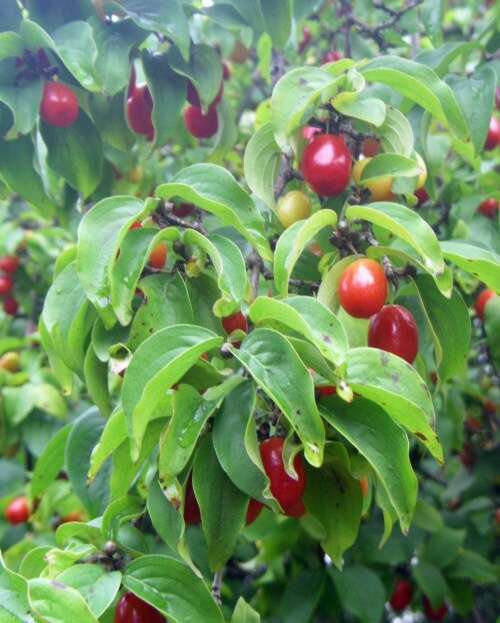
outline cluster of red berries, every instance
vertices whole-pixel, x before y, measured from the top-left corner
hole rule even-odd
[[[391,596],[389,602],[393,610],[398,613],[402,612],[410,605],[413,595],[413,585],[408,579],[399,579],[395,585]],[[425,594],[422,599],[424,612],[428,620],[434,622],[439,622],[444,620],[448,612],[448,607],[446,603],[444,603],[437,607],[433,607],[428,597]]]
[[[264,469],[269,479],[271,492],[280,505],[284,514],[290,517],[300,517],[305,514],[306,510],[302,500],[306,485],[306,476],[302,455],[296,455],[293,463],[297,478],[291,477],[286,471],[283,458],[284,439],[280,437],[272,437],[260,443],[260,453]],[[192,483],[192,478],[190,474],[186,486],[184,512],[184,519],[187,525],[198,525],[201,520],[201,514]],[[251,498],[247,507],[246,520],[246,526],[250,525],[258,518],[264,505],[259,501]]]
[[[13,294],[14,284],[13,274],[16,272],[19,266],[19,259],[17,256],[9,255],[0,258],[0,297],[3,298],[3,309],[6,314],[13,316],[17,315],[18,307],[18,303]]]
[[[338,297],[341,305],[348,314],[356,318],[370,318],[368,337],[369,346],[390,352],[404,359],[410,364],[415,360],[419,346],[419,336],[417,326],[414,318],[410,311],[399,305],[385,305],[389,287],[387,279],[383,269],[377,262],[371,259],[362,258],[354,261],[344,270],[338,285]]]

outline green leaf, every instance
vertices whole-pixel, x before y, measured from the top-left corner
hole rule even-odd
[[[449,528],[444,526],[439,530],[434,532],[424,544],[421,551],[421,557],[423,561],[430,563],[441,569],[446,567],[456,559],[463,544],[465,536],[465,531]]]
[[[328,570],[334,584],[343,609],[358,618],[363,623],[379,623],[382,617],[386,595],[385,588],[376,572],[362,565],[353,565],[340,572],[332,568]]]
[[[413,367],[400,358],[390,353],[373,348],[365,347],[351,349],[347,354],[347,367],[345,379],[355,392],[375,402],[385,409],[392,418],[416,436],[439,462],[443,461],[442,449],[437,436],[431,426],[435,419],[434,408],[427,386]]]
[[[489,561],[478,553],[474,551],[463,549],[459,554],[455,561],[447,570],[447,576],[456,579],[465,579],[478,584],[486,584],[498,582],[500,571],[498,564],[494,564]]]
[[[78,591],[55,580],[51,580],[39,578],[29,580],[28,584],[29,598],[30,605],[35,614],[42,620],[52,623],[66,623],[70,619],[79,623],[98,623],[97,618],[93,615],[82,596]]]
[[[457,290],[454,290],[450,299],[446,299],[439,291],[429,275],[418,275],[415,281],[433,337],[440,378],[444,382],[462,373],[466,367],[470,344],[471,332],[471,324],[468,309]]]
[[[305,569],[293,577],[288,578],[277,610],[278,620],[288,623],[302,623],[305,621],[310,621],[316,610],[319,601],[323,593],[325,584],[325,574],[323,569]]]
[[[424,30],[431,40],[434,47],[437,47],[442,44],[443,37],[442,26],[444,15],[444,4],[443,0],[425,0],[420,10],[420,13]]]
[[[363,182],[370,180],[375,179],[389,175],[395,177],[413,177],[419,175],[420,169],[418,163],[414,159],[399,155],[390,153],[383,153],[372,158],[362,171],[361,180]]]
[[[17,32],[12,32],[6,31],[1,33],[0,34],[0,61],[13,57],[18,56],[22,56],[23,52],[23,43],[22,39]]]
[[[245,601],[243,597],[240,597],[232,614],[231,623],[261,623],[261,619],[259,614]]]
[[[134,221],[143,216],[144,208],[144,203],[134,197],[120,196],[115,196],[99,202],[83,216],[78,229],[78,244],[77,265],[78,275],[86,295],[97,309],[105,325],[109,329],[114,323],[115,316],[110,307],[110,276],[121,242]]]
[[[180,504],[177,489],[169,488],[168,493],[172,498],[172,501],[167,497],[167,492],[163,491],[157,480],[154,480],[149,489],[147,501],[147,509],[154,528],[162,539],[173,551],[177,550],[188,564],[190,564],[190,559],[188,551],[183,539],[184,535],[184,522],[182,514],[175,505]]]
[[[188,22],[183,10],[180,0],[120,0],[120,6],[135,23],[140,27],[148,31],[158,32],[173,40],[175,44],[180,50],[186,61],[189,57],[189,52],[190,40],[188,26]]]
[[[30,615],[28,601],[26,580],[20,575],[7,568],[0,553],[0,621],[7,623],[33,623],[33,619]]]
[[[7,141],[0,141],[0,177],[14,192],[18,193],[38,210],[42,216],[47,217],[51,216],[54,208],[52,202],[46,195],[42,180],[34,166],[34,149],[31,137],[27,136],[15,140]]]
[[[444,527],[444,523],[439,511],[434,508],[431,504],[427,502],[420,496],[417,501],[413,522],[416,527],[429,532],[438,532]]]
[[[218,285],[224,297],[241,305],[243,301],[249,285],[245,262],[243,255],[237,245],[228,238],[224,236],[215,234],[207,237],[193,229],[187,229],[184,234],[183,240],[186,245],[195,245],[201,248],[210,258],[218,277]]]
[[[319,300],[305,296],[295,296],[281,301],[266,297],[258,297],[250,307],[249,314],[252,321],[256,324],[269,323],[277,323],[285,326],[295,332],[300,334],[316,346],[323,356],[337,366],[343,362],[348,346],[347,338],[344,329],[335,315],[324,305]]]
[[[461,41],[451,41],[446,43],[437,49],[425,50],[418,54],[417,61],[430,67],[441,77],[447,72],[449,67],[454,60],[460,56],[467,57],[477,48],[481,45],[479,41],[459,42]],[[429,4],[432,4],[431,0],[428,0]]]
[[[289,38],[291,31],[291,17],[290,0],[260,0],[260,4],[261,10],[264,20],[266,32],[271,36],[274,47],[280,49],[284,48]]]
[[[107,417],[112,410],[108,385],[108,366],[107,362],[103,362],[97,357],[92,344],[90,344],[85,357],[84,366],[84,375],[87,391],[92,401],[99,409],[102,414]]]
[[[410,157],[414,149],[414,140],[412,127],[406,116],[397,109],[391,106],[387,106],[387,110],[385,120],[378,130],[378,133],[384,152],[395,153],[403,156]]]
[[[64,24],[57,29],[51,34],[58,53],[67,68],[86,90],[96,92],[100,90],[101,86],[97,79],[96,64],[98,52],[92,29],[88,23],[83,21],[75,21]]]
[[[134,454],[136,457],[141,443],[145,428],[145,424],[149,419],[151,414],[161,402],[162,394],[180,380],[188,370],[192,367],[202,354],[220,346],[224,339],[204,328],[192,325],[179,324],[159,331],[143,342],[134,354],[125,374],[122,392],[123,407],[129,426]]]
[[[95,316],[78,279],[75,262],[71,262],[65,269],[60,272],[50,288],[46,297],[42,314],[42,320],[57,354],[69,368],[78,373],[82,372],[84,364],[86,339],[91,329]]]
[[[103,515],[101,529],[104,540],[116,541],[118,537],[120,528],[124,523],[129,522],[142,514],[144,509],[142,499],[134,496],[125,495],[109,503]]]
[[[0,101],[6,104],[11,111],[14,118],[14,123],[9,132],[20,134],[28,134],[34,127],[38,117],[43,88],[43,81],[39,80],[34,80],[26,83],[14,86],[0,85]]]
[[[358,93],[342,92],[335,96],[332,100],[332,105],[337,111],[346,116],[361,120],[378,127],[383,125],[386,115],[386,104],[378,98],[368,97],[360,99]]]
[[[495,291],[500,293],[500,256],[488,250],[465,241],[457,240],[450,240],[440,242],[444,257],[465,271],[473,275]]]
[[[333,443],[327,447],[324,464],[321,469],[308,469],[308,483],[305,495],[305,504],[307,509],[321,524],[325,532],[325,536],[320,543],[325,551],[340,570],[343,566],[343,554],[356,540],[361,519],[362,505],[362,495],[358,480],[352,477],[350,471],[350,461],[345,447],[339,443]]]
[[[408,532],[416,503],[418,483],[409,459],[409,445],[407,435],[401,428],[381,407],[370,401],[357,397],[349,404],[335,397],[320,400],[321,415],[365,457],[376,473],[398,515],[403,532]]]
[[[439,121],[449,128],[456,137],[463,140],[468,140],[469,134],[466,121],[450,87],[438,77],[436,73],[431,69],[414,61],[394,56],[383,56],[374,59],[359,68],[360,73],[368,80],[372,82],[379,82],[387,85],[428,111]]]
[[[88,479],[92,481],[106,460],[127,438],[127,427],[124,413],[121,408],[117,408],[111,415],[106,422],[99,441],[92,451],[88,475]]]
[[[42,122],[40,128],[42,136],[48,150],[47,162],[50,168],[63,177],[69,185],[87,197],[95,190],[101,179],[103,157],[101,137],[94,124],[81,108],[77,120],[70,127],[60,128]]]
[[[56,581],[77,590],[81,594],[94,616],[98,619],[111,606],[118,592],[121,582],[121,573],[118,571],[107,571],[97,565],[87,564],[80,564],[69,568],[56,577]]]
[[[234,148],[239,136],[239,131],[236,122],[235,113],[228,97],[224,97],[217,106],[218,130],[213,143],[212,148],[207,158],[207,162],[217,164],[221,164]]]
[[[139,280],[153,250],[159,244],[173,243],[181,236],[175,227],[168,227],[160,230],[149,227],[141,227],[127,232],[120,245],[120,254],[113,267],[110,277],[111,305],[120,323],[125,326],[129,324],[133,317],[132,303]]]
[[[213,47],[205,44],[198,44],[191,47],[190,57],[188,63],[183,59],[177,48],[171,47],[168,53],[168,61],[173,71],[191,81],[195,88],[202,104],[202,110],[206,112],[218,94],[221,85],[222,77],[222,66],[220,57]],[[186,94],[185,89],[187,84],[183,81],[184,86],[183,99],[185,100]]]
[[[174,478],[185,468],[192,454],[199,437],[210,417],[219,406],[226,394],[231,392],[242,381],[241,377],[232,376],[219,386],[209,389],[202,397],[198,391],[189,385],[181,384],[175,392],[173,399],[173,413],[161,441],[159,464],[159,472],[162,483],[169,485]]]
[[[267,260],[272,260],[272,255],[268,242],[263,233],[263,221],[256,207],[248,193],[239,185],[231,174],[221,167],[211,164],[195,164],[184,169],[174,176],[171,182],[159,186],[156,190],[156,196],[166,199],[177,197],[185,201],[190,202],[215,215],[226,225],[234,227],[245,239],[256,247],[262,257]]]
[[[65,449],[67,440],[73,424],[68,424],[57,432],[49,442],[37,460],[30,484],[30,492],[33,499],[39,498],[46,492],[49,486],[57,477],[64,465],[65,457]]]
[[[325,69],[310,67],[298,67],[288,72],[278,81],[273,90],[271,106],[272,122],[276,140],[281,148],[287,148],[288,138],[296,129],[305,124],[314,113],[320,103],[328,101],[335,93],[345,76],[334,76]]]
[[[132,148],[135,142],[135,137],[127,124],[123,111],[124,106],[123,99],[123,93],[119,93],[112,98],[105,96],[93,95],[90,102],[90,109],[92,117],[101,135],[105,147],[110,146],[122,152],[129,152]],[[105,168],[104,175],[107,175],[106,171],[107,167],[105,162]]]
[[[497,367],[500,367],[500,297],[496,296],[487,303],[484,312],[484,327],[489,350],[492,361]]]
[[[152,54],[144,50],[142,56],[142,60],[146,79],[153,101],[152,121],[155,129],[155,136],[154,145],[161,148],[177,129],[180,113],[186,99],[186,81],[172,70],[165,55]]]
[[[280,149],[275,140],[272,125],[269,121],[259,128],[252,136],[248,142],[245,150],[244,159],[244,174],[246,182],[254,194],[266,204],[269,208],[273,208],[275,204],[274,188],[278,176],[282,154]]]
[[[231,352],[250,373],[257,383],[281,410],[294,429],[304,445],[305,458],[316,468],[322,463],[325,434],[323,425],[319,416],[314,397],[314,387],[310,374],[287,339],[276,331],[268,329],[255,329],[244,340],[240,348],[230,347]]]
[[[87,482],[87,475],[89,470],[91,454],[103,430],[105,421],[95,408],[91,408],[78,417],[71,430],[66,445],[66,467],[69,479],[74,492],[85,506],[91,516],[98,516],[106,506],[108,494],[107,477],[106,469],[101,472],[89,486]]]
[[[346,213],[347,218],[354,219],[363,219],[382,227],[401,239],[411,246],[422,257],[424,265],[435,274],[443,273],[445,266],[440,245],[432,228],[414,211],[399,204],[390,202],[375,202],[365,206],[351,206],[347,208]]]
[[[123,583],[127,589],[133,592],[164,614],[173,623],[183,623],[187,621],[203,621],[203,623],[224,623],[224,619],[219,608],[215,603],[204,582],[191,571],[188,566],[177,560],[166,556],[152,555],[143,556],[129,564],[124,575]]]
[[[438,568],[427,562],[419,560],[418,564],[412,569],[412,573],[420,589],[429,599],[432,605],[436,608],[443,604],[445,597],[448,592],[448,588],[444,576]]]
[[[298,221],[284,231],[278,240],[275,251],[274,262],[274,269],[275,285],[280,295],[285,296],[288,294],[289,279],[291,278],[295,265],[304,249],[312,238],[322,229],[326,227],[334,227],[337,222],[337,215],[333,210],[327,209],[321,209],[305,220]]]
[[[211,437],[207,436],[202,441],[196,454],[193,466],[193,486],[198,503],[200,507],[203,532],[207,541],[209,566],[214,571],[221,569],[232,555],[240,532],[244,525],[248,501],[247,496],[235,487],[219,464],[213,445]]]

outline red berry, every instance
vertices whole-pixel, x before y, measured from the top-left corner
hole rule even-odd
[[[300,500],[292,506],[286,511],[286,515],[290,517],[297,518],[299,518],[306,514],[306,508],[301,498]]]
[[[8,294],[12,291],[14,284],[12,277],[8,275],[0,275],[0,296],[3,296]]]
[[[187,99],[190,104],[195,107],[201,108],[201,102],[197,91],[195,87],[191,81],[188,81],[187,92]],[[222,80],[220,86],[220,87],[215,99],[211,102],[211,106],[217,106],[220,102],[222,98],[224,89],[224,84]]]
[[[133,593],[128,592],[123,595],[116,607],[115,612],[114,623],[166,623],[166,619],[163,615],[150,605],[142,600]]]
[[[14,316],[17,314],[18,308],[18,303],[16,299],[10,296],[8,296],[4,299],[3,306],[4,312],[9,315]]]
[[[132,130],[137,133],[146,136],[147,140],[152,141],[154,137],[155,130],[152,121],[153,101],[147,85],[143,85],[139,87],[133,87],[127,100],[127,116],[128,122]]]
[[[172,213],[176,216],[180,218],[184,218],[190,216],[194,213],[195,209],[195,205],[188,203],[182,203],[177,205],[172,208]]]
[[[336,387],[334,386],[316,386],[316,391],[319,397],[328,396],[336,394]]]
[[[411,365],[414,361],[418,352],[419,344],[419,336],[417,326],[411,312],[403,307],[396,305],[386,305],[378,313],[371,318],[369,327],[368,340],[369,346],[380,349],[384,351],[392,353],[404,359]]]
[[[487,150],[492,150],[496,148],[500,143],[500,121],[497,117],[493,116],[490,121],[490,123],[484,148]]]
[[[308,27],[304,27],[303,30],[303,37],[299,45],[299,52],[301,53],[304,51],[311,41],[312,37],[310,29]]]
[[[376,156],[380,151],[380,144],[377,139],[372,137],[368,137],[363,140],[361,148],[362,149],[362,153],[366,158],[370,158]]]
[[[357,318],[368,318],[379,311],[383,306],[387,297],[388,289],[388,283],[383,268],[375,261],[371,259],[360,259],[355,261],[346,268],[341,277],[338,287],[338,294],[341,305],[348,314]]]
[[[187,525],[198,525],[201,520],[201,514],[199,506],[197,501],[195,495],[192,483],[192,476],[190,473],[186,486],[185,494],[184,515],[184,520]]]
[[[481,430],[482,426],[481,421],[477,418],[473,416],[469,416],[466,420],[465,424],[469,430],[477,432]]]
[[[0,259],[0,271],[7,273],[15,273],[19,267],[20,261],[18,257],[13,255],[5,256]]]
[[[480,203],[479,207],[478,207],[477,211],[483,215],[489,218],[493,218],[495,217],[499,207],[497,200],[493,198],[489,198]]]
[[[246,333],[248,332],[248,323],[246,318],[241,311],[236,312],[236,313],[221,319],[222,325],[225,331],[229,334],[238,329]]]
[[[153,269],[160,270],[164,268],[166,262],[168,249],[166,243],[158,243],[154,248],[149,257],[148,263]]]
[[[265,440],[260,446],[260,452],[265,472],[270,480],[270,488],[273,495],[280,504],[285,514],[292,516],[300,516],[305,510],[301,503],[306,484],[306,476],[303,461],[301,456],[297,455],[294,460],[294,466],[298,479],[293,478],[287,474],[283,460],[283,453],[284,439],[275,437]]]
[[[6,509],[5,513],[5,517],[8,522],[13,525],[17,525],[25,523],[28,521],[30,514],[30,510],[27,498],[23,496],[13,499]]]
[[[440,606],[436,608],[433,607],[429,599],[424,595],[423,600],[424,611],[426,616],[430,621],[437,622],[443,621],[447,615],[448,609],[447,605],[444,603]]]
[[[490,289],[485,289],[477,297],[474,305],[475,311],[478,317],[482,320],[484,317],[484,311],[487,304],[490,300],[496,296],[495,292]]]
[[[223,76],[223,80],[229,80],[231,76],[231,72],[229,67],[224,61],[222,64]]]
[[[263,504],[257,500],[253,499],[250,499],[247,510],[246,517],[246,525],[248,526],[252,524],[256,520],[260,514],[263,508]]]
[[[462,464],[467,468],[471,468],[474,466],[476,459],[474,452],[470,444],[464,444],[462,451],[459,454],[459,458]]]
[[[129,228],[129,232],[130,231],[141,228],[142,227],[142,223],[141,222],[136,220],[132,224]]]
[[[200,108],[193,106],[189,106],[184,113],[184,121],[187,131],[197,138],[209,138],[215,135],[218,129],[218,118],[215,106],[210,107],[206,115],[205,116]]]
[[[79,112],[79,104],[76,94],[66,85],[60,82],[45,82],[40,108],[40,114],[43,120],[50,125],[66,128],[72,125],[77,119]]]
[[[324,64],[337,61],[344,57],[343,56],[340,52],[336,51],[329,51],[324,54],[324,55],[322,59],[322,63]]]
[[[306,147],[302,156],[301,169],[307,183],[317,194],[327,197],[340,195],[348,186],[352,167],[352,156],[342,136],[323,134],[314,137]]]
[[[409,580],[401,579],[397,581],[390,599],[390,603],[392,607],[396,612],[400,612],[404,610],[410,603],[412,598],[413,592],[413,587]]]
[[[415,189],[414,193],[418,200],[418,201],[417,205],[420,206],[424,204],[429,198],[429,196],[425,188],[420,188],[416,190]]]

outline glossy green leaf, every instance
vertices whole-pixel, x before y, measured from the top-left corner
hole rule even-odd
[[[89,196],[97,187],[101,179],[103,159],[102,152],[102,143],[100,135],[94,124],[81,108],[77,120],[70,126],[66,128],[60,128],[42,122],[40,128],[41,133],[48,150],[47,162],[49,167],[64,178],[70,186],[79,192],[85,197]]]
[[[226,225],[234,227],[245,239],[255,246],[264,259],[270,260],[272,256],[268,242],[263,233],[263,221],[256,207],[248,193],[239,185],[231,174],[221,167],[211,164],[194,164],[180,171],[169,183],[159,186],[156,190],[156,195],[165,199],[177,197],[187,202],[191,202],[203,209],[214,214]]]
[[[72,425],[68,424],[57,432],[49,442],[42,453],[37,460],[30,484],[30,490],[31,496],[34,500],[44,494],[49,486],[57,477],[64,465],[65,459],[65,449],[68,437],[71,431]]]
[[[466,141],[469,135],[466,121],[450,87],[438,77],[436,73],[431,69],[414,61],[394,56],[380,56],[359,67],[360,73],[369,81],[382,83],[391,87],[432,114],[439,121],[451,130],[454,135]]]
[[[22,39],[17,32],[6,31],[1,33],[0,34],[0,60],[5,60],[5,59],[17,56],[22,56],[23,52],[23,43]]]
[[[202,621],[206,623],[223,623],[224,619],[220,610],[216,604],[204,582],[191,571],[188,566],[177,560],[166,556],[152,555],[143,556],[129,564],[124,575],[123,583],[127,589],[133,592],[159,610],[173,623],[184,623],[188,621]]]
[[[416,566],[412,568],[412,573],[420,590],[427,596],[433,606],[437,608],[442,605],[448,592],[448,588],[444,576],[438,568],[427,562],[420,560]]]
[[[349,404],[336,397],[321,399],[320,406],[322,416],[364,456],[373,468],[385,489],[392,504],[398,515],[403,532],[408,532],[416,503],[418,483],[409,459],[409,445],[407,435],[402,429],[381,407],[366,399],[357,397]]]
[[[174,487],[169,487],[167,491],[164,491],[156,479],[149,487],[147,502],[147,509],[154,528],[166,544],[174,551],[178,550],[189,565],[190,560],[188,551],[183,540],[185,527],[183,518],[177,507],[180,502],[177,491]],[[167,494],[172,497],[171,501]]]
[[[386,597],[385,588],[376,572],[362,565],[357,564],[349,567],[341,572],[330,568],[329,572],[331,576],[343,609],[356,617],[363,623],[379,623],[383,614]]]
[[[470,41],[466,42],[456,41],[450,41],[436,49],[426,50],[421,51],[417,57],[417,61],[430,67],[441,77],[446,73],[451,63],[457,58],[461,56],[469,56],[473,50],[481,45],[478,41]]]
[[[29,610],[26,580],[20,575],[7,568],[0,553],[0,621],[7,623],[34,623]]]
[[[386,106],[384,102],[377,98],[369,97],[360,99],[357,93],[343,92],[335,96],[332,100],[332,104],[335,109],[343,115],[364,121],[378,127],[382,126],[386,116]]]
[[[450,578],[459,579],[465,579],[478,584],[488,584],[498,582],[500,572],[498,564],[494,564],[477,552],[466,549],[462,549],[454,563],[447,569],[447,574]]]
[[[9,131],[22,134],[28,134],[34,127],[38,117],[43,88],[43,82],[40,80],[35,80],[19,85],[13,86],[0,84],[0,101],[7,105],[12,113],[14,120],[13,126]]]
[[[498,368],[500,365],[500,297],[496,296],[488,302],[484,310],[484,327],[489,350],[492,361]]]
[[[334,443],[326,447],[325,462],[321,469],[309,469],[308,474],[308,483],[305,495],[305,504],[307,509],[321,524],[325,532],[325,537],[321,542],[323,549],[331,558],[338,568],[342,569],[343,563],[342,558],[345,551],[354,544],[357,536],[361,518],[362,506],[362,495],[358,480],[353,477],[350,472],[350,461],[345,447],[339,443]]]
[[[500,293],[500,256],[491,251],[462,240],[450,240],[440,242],[441,248],[445,258],[467,272],[473,275],[495,291]]]
[[[324,357],[338,367],[343,361],[348,347],[346,334],[341,324],[335,315],[324,305],[318,300],[312,297],[302,296],[293,296],[282,301],[266,297],[258,297],[250,307],[249,314],[251,319],[255,324],[274,323],[285,326],[295,332],[300,334],[315,345]]]
[[[99,471],[106,460],[118,447],[122,443],[127,439],[127,427],[124,413],[121,408],[117,408],[111,415],[106,422],[99,440],[92,451],[90,459],[90,466],[87,478],[91,481]]]
[[[50,580],[42,578],[28,580],[29,602],[32,609],[37,616],[43,621],[47,621],[51,623],[66,623],[70,619],[79,623],[98,623],[96,618],[92,613],[81,594],[76,590],[55,580]]]
[[[206,161],[215,164],[220,164],[224,162],[226,157],[231,153],[239,137],[239,134],[235,112],[228,97],[224,97],[217,106],[218,130],[214,138],[211,151],[207,157]]]
[[[439,530],[434,532],[424,544],[421,551],[421,557],[423,561],[430,563],[441,569],[446,567],[456,559],[463,545],[465,537],[465,531],[449,528],[444,526]],[[431,508],[435,511],[434,507],[429,507]]]
[[[267,32],[271,37],[274,47],[280,49],[285,46],[289,38],[292,24],[291,19],[291,11],[290,2],[279,0],[260,0],[260,5],[265,24],[265,28]]]
[[[118,536],[121,525],[134,519],[143,513],[143,501],[138,497],[125,495],[109,503],[103,515],[101,529],[104,540],[116,541]]]
[[[333,210],[327,209],[321,209],[305,220],[298,221],[284,231],[278,240],[275,251],[274,262],[274,270],[275,284],[278,291],[282,296],[286,296],[288,292],[289,279],[291,278],[295,264],[311,239],[315,237],[317,233],[326,227],[335,227],[337,220],[337,215]]]
[[[443,273],[445,267],[441,248],[434,232],[427,222],[414,211],[399,204],[390,202],[375,202],[365,206],[350,206],[346,211],[347,218],[366,220],[387,230],[411,246],[422,258],[424,265],[435,274]]]
[[[244,159],[244,173],[246,182],[254,194],[267,204],[268,207],[273,208],[275,204],[274,188],[278,175],[282,156],[281,151],[275,140],[272,125],[269,121],[259,128],[252,136],[248,142],[245,150]]]
[[[395,177],[411,177],[419,175],[420,169],[418,163],[413,159],[405,156],[389,153],[384,153],[374,156],[367,165],[363,169],[361,177],[362,182],[369,180],[375,179],[389,175]]]
[[[230,346],[231,352],[248,371],[263,390],[276,404],[286,417],[304,445],[305,456],[309,463],[317,467],[322,463],[325,434],[323,425],[319,416],[314,397],[314,389],[312,379],[308,371],[287,339],[276,331],[268,329],[256,329],[247,336],[239,349]]]
[[[231,623],[261,623],[261,619],[259,614],[241,597],[240,597],[232,614]]]
[[[108,384],[108,366],[107,362],[102,362],[96,355],[93,347],[91,344],[87,350],[84,362],[84,376],[87,390],[92,401],[99,409],[102,414],[107,417],[111,412],[112,408]]]
[[[56,581],[77,590],[83,597],[89,608],[95,617],[98,618],[110,607],[115,599],[121,584],[121,573],[118,571],[107,571],[97,565],[87,564],[80,564],[69,568],[56,577]]]
[[[324,590],[325,584],[325,574],[323,569],[313,568],[315,569],[305,569],[293,577],[288,579],[279,604],[277,612],[279,619],[288,623],[300,623],[310,620],[314,613]]]
[[[413,152],[414,146],[414,140],[412,127],[406,116],[396,108],[388,105],[384,123],[379,127],[378,132],[383,150],[386,152],[399,154],[403,156],[410,157]]]
[[[97,78],[96,63],[98,52],[96,44],[93,35],[93,30],[87,22],[81,21],[73,21],[65,24],[56,29],[52,34],[53,40],[59,55],[68,69],[86,90],[93,91],[100,91],[100,85]]]
[[[429,275],[418,275],[415,281],[433,337],[440,379],[444,382],[460,374],[465,369],[469,352],[471,335],[471,324],[468,309],[458,291],[454,290],[450,299],[444,298]]]
[[[129,426],[129,433],[133,441],[133,449],[136,456],[145,430],[144,425],[158,404],[161,404],[162,393],[177,383],[204,353],[220,346],[224,339],[199,326],[180,324],[160,330],[141,344],[133,356],[125,374],[122,392],[123,407]]]

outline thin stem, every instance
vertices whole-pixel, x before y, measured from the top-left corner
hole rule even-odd
[[[221,569],[214,574],[212,586],[212,595],[215,601],[218,605],[222,605],[221,592],[221,588],[223,577],[223,569]]]

